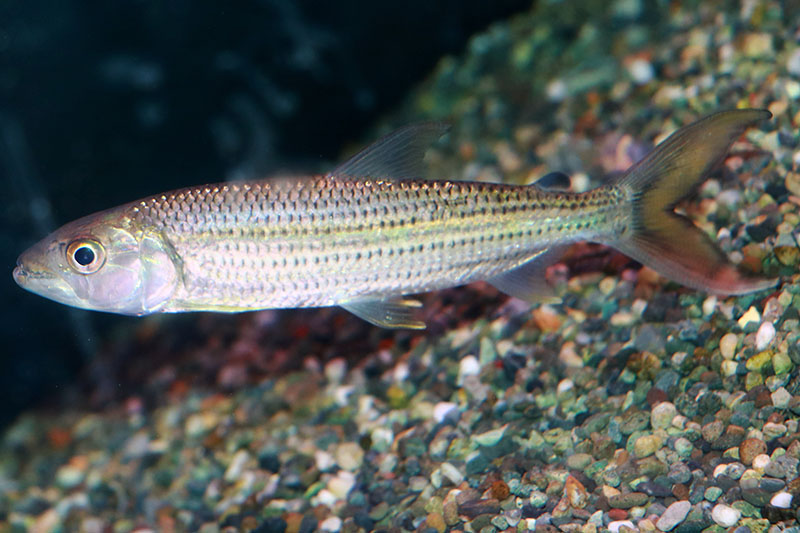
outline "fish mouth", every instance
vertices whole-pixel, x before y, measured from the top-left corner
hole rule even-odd
[[[64,280],[49,270],[36,264],[25,261],[23,257],[20,257],[12,273],[13,279],[21,288],[52,300],[73,305],[78,298],[73,288]]]

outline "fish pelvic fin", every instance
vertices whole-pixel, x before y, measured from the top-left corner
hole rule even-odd
[[[627,190],[632,199],[632,226],[609,244],[668,278],[690,287],[721,295],[735,295],[757,291],[775,286],[778,280],[759,277],[746,273],[733,264],[709,237],[688,220],[673,211],[675,204],[693,190],[703,177],[721,161],[732,143],[753,123],[771,117],[767,110],[743,109],[718,112],[681,129],[657,146],[653,152],[632,167],[615,185]]]

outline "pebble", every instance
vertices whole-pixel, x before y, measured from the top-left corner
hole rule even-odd
[[[763,322],[759,327],[756,334],[756,349],[760,351],[765,350],[771,343],[775,336],[776,332],[774,325],[770,322]]]
[[[614,495],[608,499],[609,505],[612,507],[620,509],[630,509],[630,508],[644,505],[650,499],[645,493],[639,492],[631,492],[629,493],[623,493]]]
[[[439,513],[428,513],[425,521],[428,528],[432,528],[439,533],[444,533],[447,528],[447,524],[443,515]]]
[[[738,338],[736,334],[732,333],[727,333],[720,339],[719,346],[720,352],[723,357],[728,360],[732,360],[736,352],[736,348],[738,344]]]
[[[355,471],[362,465],[364,458],[364,451],[358,443],[352,442],[346,442],[341,444],[336,448],[335,455],[336,462],[340,468],[351,471]]]
[[[771,397],[773,406],[779,409],[786,409],[792,399],[792,395],[782,386],[771,393]]]
[[[227,483],[232,483],[239,479],[243,471],[246,464],[250,460],[250,455],[247,451],[242,449],[236,452],[233,456],[229,465],[224,474],[223,478]]]
[[[681,500],[673,503],[665,510],[656,523],[656,527],[660,530],[665,532],[673,529],[685,519],[691,508],[691,503],[686,500]]]
[[[342,523],[341,517],[334,516],[330,516],[319,523],[319,529],[324,532],[328,532],[333,533],[337,532],[341,529]]]
[[[738,324],[743,330],[749,323],[758,323],[761,321],[761,317],[758,311],[755,307],[751,306],[738,320]]]
[[[620,533],[620,528],[628,528],[635,531],[636,529],[633,523],[629,520],[616,520],[609,522],[608,527],[609,532],[610,531],[613,533]]]
[[[773,354],[772,361],[773,369],[776,375],[780,376],[788,373],[792,371],[794,364],[791,359],[787,353],[782,351],[779,351]]]
[[[746,368],[754,372],[761,372],[771,361],[771,353],[767,351],[762,351],[748,358],[745,364]]]
[[[434,419],[437,423],[441,423],[450,417],[455,416],[457,420],[457,412],[458,405],[452,402],[438,402],[434,407],[433,411],[433,415]]]
[[[459,469],[452,464],[448,462],[443,462],[440,468],[442,475],[454,485],[456,486],[460,484],[464,479],[463,474],[459,470]]]
[[[588,501],[589,496],[584,486],[574,476],[569,475],[565,482],[563,494],[571,506],[576,509],[585,507]]]
[[[741,517],[741,512],[738,510],[726,504],[718,504],[713,507],[711,514],[712,520],[718,525],[726,528],[731,527],[737,523]]]
[[[478,360],[475,356],[469,355],[462,358],[459,363],[458,381],[457,382],[459,386],[463,385],[466,377],[471,376],[477,376],[480,372],[481,366]]]
[[[779,508],[784,509],[788,509],[791,507],[793,496],[790,492],[781,491],[774,494],[770,500],[770,505]]]
[[[644,435],[635,440],[633,447],[633,452],[634,456],[640,459],[647,457],[655,453],[662,445],[662,441],[658,436],[650,434],[651,435]]]
[[[800,79],[800,48],[796,48],[788,57],[786,66],[788,73]]]
[[[667,402],[661,402],[652,408],[651,413],[651,426],[655,429],[665,429],[669,427],[677,414],[677,410],[674,404]]]

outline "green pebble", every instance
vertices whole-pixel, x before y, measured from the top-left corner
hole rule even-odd
[[[773,367],[775,374],[780,375],[789,373],[793,368],[793,363],[790,358],[788,354],[784,352],[778,352],[773,355],[772,360]]]
[[[763,376],[759,373],[755,372],[748,372],[745,379],[745,390],[749,391],[763,384],[764,380]]]
[[[771,361],[772,355],[770,351],[762,351],[757,354],[752,356],[748,358],[745,365],[748,370],[755,372],[762,372],[765,368]]]
[[[566,461],[567,466],[571,469],[583,471],[587,466],[591,464],[594,459],[590,454],[586,453],[575,453],[568,457]]]
[[[704,497],[707,501],[714,502],[722,495],[723,491],[720,487],[708,487],[704,493]]]
[[[742,517],[760,517],[760,510],[748,502],[743,500],[737,500],[731,504],[732,507],[738,510],[742,513]]]
[[[492,518],[491,523],[499,530],[504,530],[508,527],[508,523],[506,517],[499,515]]]
[[[686,458],[690,457],[694,447],[691,441],[684,437],[679,437],[674,443],[675,450],[681,457]]]
[[[662,442],[658,436],[650,434],[639,436],[634,442],[633,447],[633,453],[635,457],[641,459],[650,456],[660,449]]]

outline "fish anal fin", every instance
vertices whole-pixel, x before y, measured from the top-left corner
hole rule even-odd
[[[414,311],[422,307],[421,302],[411,299],[398,298],[385,300],[381,299],[374,299],[358,300],[340,304],[340,306],[362,319],[375,325],[386,328],[413,329],[425,329],[425,323],[414,318]]]
[[[400,179],[421,178],[426,174],[424,159],[426,151],[449,129],[449,125],[443,122],[424,122],[403,127],[388,134],[365,148],[335,168],[328,175],[334,177],[366,177]]]
[[[566,246],[556,246],[541,251],[523,264],[492,278],[486,281],[508,295],[533,303],[559,303],[562,299],[557,296],[553,288],[547,281],[545,276],[547,268],[559,260],[565,250]]]

